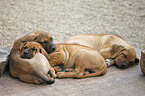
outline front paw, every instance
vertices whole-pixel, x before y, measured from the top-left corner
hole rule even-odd
[[[63,71],[59,66],[55,66],[56,72],[62,72]]]
[[[111,66],[112,64],[113,59],[106,59],[105,61],[107,65],[107,67]]]
[[[55,78],[58,76],[56,74],[52,74],[52,77]]]
[[[64,77],[64,72],[57,72],[57,77],[60,78]]]

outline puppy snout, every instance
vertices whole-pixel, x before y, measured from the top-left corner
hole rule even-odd
[[[24,55],[28,54],[28,50],[26,50],[25,52],[24,50]]]
[[[56,46],[53,46],[52,48],[53,52],[56,48]]]
[[[125,61],[123,62],[122,63],[122,67],[126,67],[127,63]]]

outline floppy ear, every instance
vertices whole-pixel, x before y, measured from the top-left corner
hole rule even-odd
[[[25,43],[21,43],[20,46],[19,53],[21,53],[22,49],[27,43],[28,42],[23,42]]]
[[[38,37],[40,34],[35,34],[32,40],[33,41],[37,41]]]
[[[27,42],[25,41],[31,42],[32,41],[36,41],[38,36],[39,36],[39,34],[31,33],[22,38],[22,42]]]
[[[44,48],[42,48],[39,50],[41,54],[42,53],[47,59],[50,59],[50,57],[47,52],[46,52]]]
[[[117,44],[113,44],[112,47],[111,54],[111,58],[113,58],[117,57],[117,56],[121,51],[125,50],[124,46]]]

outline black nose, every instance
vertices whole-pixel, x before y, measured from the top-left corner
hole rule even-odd
[[[56,48],[56,46],[53,46],[52,48],[53,52]]]
[[[126,62],[123,62],[122,65],[122,67],[126,67]]]
[[[24,55],[28,54],[28,50],[26,50],[25,52],[24,50]]]

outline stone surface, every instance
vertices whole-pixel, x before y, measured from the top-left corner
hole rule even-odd
[[[4,71],[8,68],[8,62],[7,58],[10,52],[10,50],[8,48],[4,47],[0,47],[0,77],[2,75]]]
[[[14,40],[15,40],[27,34],[28,33],[38,30],[46,30],[50,32],[56,42],[61,42],[65,39],[71,36],[79,34],[84,34],[88,33],[95,34],[117,34],[121,36],[126,40],[132,45],[135,47],[140,48],[140,49],[145,48],[145,13],[145,0],[38,0],[32,1],[34,0],[0,0],[0,35],[0,45],[3,46],[10,48],[12,47]]]

